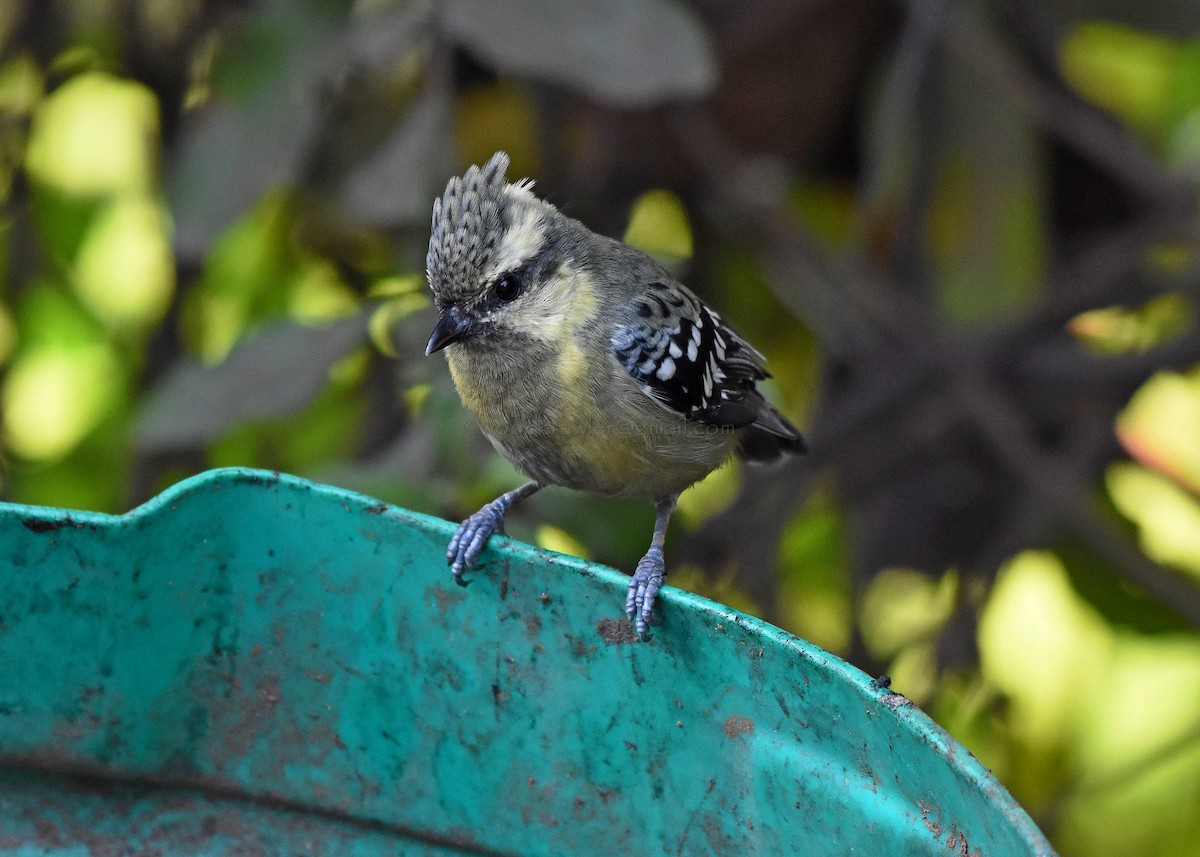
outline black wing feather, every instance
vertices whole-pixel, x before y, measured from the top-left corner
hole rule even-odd
[[[692,420],[725,427],[739,427],[755,422],[762,400],[751,394],[757,381],[769,376],[762,364],[763,357],[722,322],[721,317],[688,291],[654,282],[629,304],[629,322],[617,326],[611,340],[614,356],[649,396],[666,409]]]

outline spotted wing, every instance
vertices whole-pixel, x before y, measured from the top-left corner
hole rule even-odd
[[[724,324],[719,316],[688,291],[659,282],[650,284],[643,293],[632,299],[627,309],[628,321],[617,326],[611,341],[614,356],[646,394],[666,409],[691,420],[728,427],[740,427],[755,421],[761,402],[755,395],[746,400],[756,381],[768,377],[761,355]]]

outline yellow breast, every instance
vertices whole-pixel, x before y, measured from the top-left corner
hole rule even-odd
[[[466,342],[446,348],[451,373],[464,405],[475,414],[494,444],[519,468],[540,481],[603,494],[656,498],[676,493],[714,470],[732,454],[737,440],[735,433],[721,433],[663,410],[641,391],[588,327],[595,322],[597,303],[594,285],[585,276],[565,266],[509,324],[520,331],[523,343],[536,342],[537,347],[514,352],[476,350]]]

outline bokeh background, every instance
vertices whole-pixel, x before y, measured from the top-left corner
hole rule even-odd
[[[433,317],[422,273],[431,202],[449,176],[503,147],[544,196],[594,228],[642,246],[678,273],[770,358],[769,396],[811,437],[812,454],[771,471],[728,466],[685,495],[667,546],[673,581],[767,618],[876,673],[883,672],[993,769],[1066,855],[1200,855],[1200,257],[1200,4],[1190,0],[474,0],[6,0],[0,7],[0,496],[11,501],[121,512],[198,470],[227,464],[276,468],[359,490],[414,509],[457,519],[518,482],[458,404],[442,360],[422,356]],[[649,506],[545,491],[512,516],[515,536],[629,569],[644,551],[653,516]]]

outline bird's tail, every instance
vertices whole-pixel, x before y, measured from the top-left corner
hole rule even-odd
[[[805,452],[807,448],[805,441],[797,428],[780,413],[763,400],[753,423],[745,427],[742,431],[737,450],[739,457],[751,463],[774,463],[787,454],[799,454]]]

